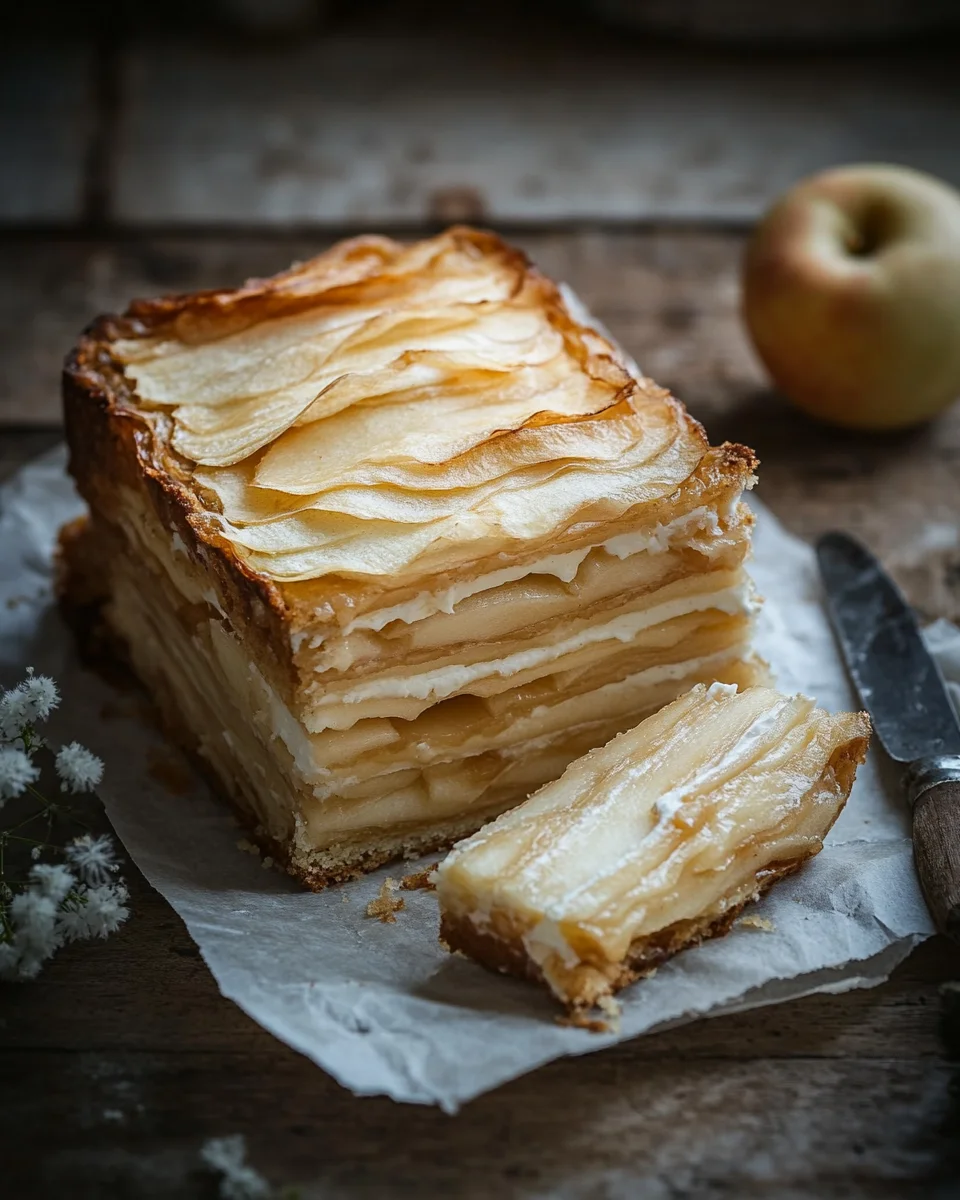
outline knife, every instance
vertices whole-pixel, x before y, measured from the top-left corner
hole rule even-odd
[[[937,665],[925,647],[912,609],[873,555],[855,539],[837,531],[819,538],[817,554],[828,603],[828,612],[850,676],[865,708],[869,711],[877,736],[890,758],[904,767],[903,786],[912,811],[914,854],[921,885],[936,928],[960,942],[960,724]]]

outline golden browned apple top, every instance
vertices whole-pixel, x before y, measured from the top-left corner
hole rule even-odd
[[[633,527],[703,504],[720,487],[738,492],[749,480],[755,459],[742,447],[710,448],[702,429],[666,391],[632,374],[610,341],[573,317],[559,290],[516,251],[491,234],[456,228],[408,247],[378,236],[353,239],[272,279],[251,281],[240,289],[138,303],[109,328],[109,353],[130,386],[124,402],[149,423],[155,451],[196,496],[208,525],[257,575],[286,584],[332,575],[399,582],[445,571],[469,571],[471,564],[579,545],[592,527],[629,517]]]

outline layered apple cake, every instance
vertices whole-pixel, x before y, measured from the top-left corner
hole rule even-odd
[[[742,907],[817,852],[845,803],[868,746],[871,725],[865,713],[830,715],[802,695],[787,697],[766,687],[698,686],[637,726],[570,765],[561,777],[454,848],[437,870],[442,940],[489,967],[543,982],[568,1007],[589,1007],[691,944],[727,931]]]
[[[753,481],[753,452],[739,445],[712,446],[679,402],[638,372],[522,254],[488,233],[456,228],[411,246],[375,236],[352,239],[287,272],[242,287],[134,303],[122,317],[101,317],[84,336],[65,365],[65,410],[71,469],[90,514],[62,535],[62,594],[69,612],[98,610],[101,624],[155,698],[164,722],[240,809],[260,843],[312,888],[398,857],[445,846],[520,801],[575,759],[702,680],[748,685],[763,674],[749,650],[754,597],[744,566],[752,523],[740,495]]]

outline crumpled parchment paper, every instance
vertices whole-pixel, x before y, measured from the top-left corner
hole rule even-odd
[[[438,1104],[446,1110],[559,1056],[584,1054],[666,1025],[817,993],[878,985],[915,945],[934,932],[914,874],[907,812],[896,791],[896,777],[875,746],[822,853],[797,875],[778,885],[753,911],[773,923],[772,932],[740,924],[727,936],[686,952],[624,993],[620,1031],[599,1034],[556,1024],[554,1004],[535,987],[489,973],[438,946],[436,900],[431,892],[401,892],[407,905],[390,926],[364,916],[384,877],[417,869],[405,864],[315,896],[237,847],[244,834],[225,807],[185,770],[187,786],[170,788],[170,771],[156,772],[156,761],[169,762],[177,753],[134,715],[120,716],[106,684],[81,670],[52,603],[51,558],[57,527],[82,509],[64,472],[64,454],[58,450],[22,470],[0,493],[0,679],[9,686],[28,664],[57,678],[66,697],[50,731],[52,741],[80,739],[106,760],[102,799],[128,854],[184,920],[223,993],[276,1036],[309,1057],[356,1094],[386,1094],[399,1101]],[[753,576],[765,598],[758,649],[775,667],[781,689],[806,691],[832,710],[854,704],[820,603],[813,554],[758,504]],[[960,631],[942,621],[930,630],[930,641],[947,673],[960,680]]]

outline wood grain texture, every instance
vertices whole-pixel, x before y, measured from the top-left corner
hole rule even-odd
[[[916,865],[927,903],[938,930],[960,943],[960,782],[942,782],[931,787],[919,796],[913,812],[913,834]]]
[[[0,189],[0,221],[35,223],[77,221],[83,216],[87,158],[95,123],[92,48],[81,41],[62,45],[5,41],[0,50],[0,141],[3,183]]]
[[[960,144],[942,133],[960,117],[960,95],[949,55],[904,49],[867,55],[672,49],[571,17],[566,21],[487,23],[468,34],[352,32],[272,47],[213,46],[171,41],[134,45],[127,54],[122,82],[123,114],[117,151],[114,201],[119,218],[130,222],[389,223],[460,219],[518,222],[663,219],[751,220],[783,189],[810,171],[845,161],[895,161],[917,166],[960,184]]]
[[[0,425],[0,483],[4,482],[23,465],[57,445],[63,439],[59,429],[4,429]]]
[[[10,1053],[0,1061],[0,1111],[6,1123],[15,1115],[21,1145],[15,1175],[5,1170],[5,1183],[19,1196],[202,1198],[216,1194],[197,1168],[203,1138],[244,1129],[254,1164],[275,1184],[298,1184],[301,1200],[338,1200],[359,1197],[567,1197],[746,1198],[912,1200],[954,1196],[955,1164],[949,1138],[958,1134],[949,1066],[916,1060],[759,1062],[701,1061],[632,1062],[603,1055],[556,1064],[479,1099],[453,1119],[432,1110],[344,1096],[329,1078],[288,1051],[259,1055],[202,1052],[189,1056],[108,1051],[100,1054]]]

